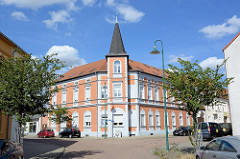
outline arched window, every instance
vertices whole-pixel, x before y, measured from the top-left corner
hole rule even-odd
[[[145,111],[142,109],[140,113],[140,123],[141,127],[145,127],[146,125],[145,115]]]
[[[176,117],[174,112],[172,112],[172,129],[176,129]]]
[[[87,127],[91,127],[91,112],[90,111],[86,111],[84,114],[84,126]]]
[[[121,73],[121,67],[120,63],[121,65],[120,60],[119,62],[118,60],[114,62],[114,73]]]
[[[156,120],[155,118],[156,123],[156,127],[160,127],[160,118],[159,111],[156,111],[155,116]]]
[[[74,127],[78,128],[79,126],[79,114],[76,112],[75,111],[72,115],[72,127]]]
[[[179,114],[179,118],[180,126],[183,126],[183,117],[181,111]]]
[[[149,114],[149,127],[153,127],[154,126],[153,117],[153,112],[150,110],[148,114]]]

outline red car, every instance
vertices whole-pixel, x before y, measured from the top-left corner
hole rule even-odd
[[[45,129],[41,130],[38,134],[37,133],[38,137],[42,137],[44,138],[49,137],[54,137],[55,134],[54,133],[53,129]]]

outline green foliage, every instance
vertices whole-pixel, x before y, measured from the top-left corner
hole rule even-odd
[[[46,110],[45,105],[49,102],[51,98],[51,94],[59,90],[57,89],[50,89],[55,83],[55,79],[60,76],[55,72],[63,67],[64,67],[63,63],[57,59],[53,57],[55,55],[46,56],[41,59],[37,58],[33,59],[31,55],[25,55],[21,57],[16,57],[4,59],[0,58],[0,109],[4,114],[9,115],[15,115],[19,124],[21,125],[25,123],[30,115],[39,114],[43,114]]]
[[[221,98],[226,98],[227,96],[225,89],[232,81],[233,78],[224,78],[224,74],[220,73],[219,70],[225,63],[225,61],[214,70],[210,68],[203,69],[197,62],[192,63],[189,61],[185,61],[179,58],[178,62],[181,64],[181,68],[171,65],[169,65],[170,69],[165,71],[168,75],[166,80],[171,84],[166,87],[171,90],[170,96],[175,98],[175,101],[184,102],[179,107],[184,110],[186,110],[189,115],[192,115],[193,121],[193,133],[196,133],[197,114],[203,107],[203,106],[207,106],[215,104],[218,102],[216,99]]]
[[[51,120],[57,124],[60,124],[66,121],[70,121],[72,120],[71,115],[67,115],[69,112],[68,113],[67,108],[60,108],[56,109],[53,109],[51,113],[52,113],[52,115]]]

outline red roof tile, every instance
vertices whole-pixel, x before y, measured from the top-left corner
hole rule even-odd
[[[76,67],[75,67],[64,74],[59,78],[57,80],[58,82],[75,78],[90,74],[96,72],[103,71],[107,71],[107,63],[106,59],[104,59],[92,63]],[[138,71],[152,75],[162,77],[162,70],[155,67],[150,66],[136,61],[130,60],[129,61],[129,67],[128,65],[129,71]]]

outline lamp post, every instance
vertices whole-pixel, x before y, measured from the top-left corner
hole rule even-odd
[[[104,88],[105,104],[105,124],[103,125],[105,125],[104,129],[105,127],[104,131],[105,131],[104,137],[106,140],[107,135],[106,134],[106,122],[107,124],[106,117],[106,109],[107,103],[106,102],[107,98],[106,93],[107,86],[106,85],[106,81],[103,88]]]
[[[165,122],[166,138],[166,150],[169,151],[168,135],[168,129],[167,120],[167,116],[166,101],[166,88],[165,90],[166,84],[165,80],[164,65],[164,57],[163,48],[163,44],[161,40],[157,40],[154,42],[154,46],[153,51],[149,52],[152,54],[158,54],[161,52],[157,50],[156,46],[156,42],[159,42],[157,41],[161,42],[162,52],[162,63],[163,75],[162,79],[163,77],[163,90],[164,96],[163,94],[164,100],[165,116]]]

